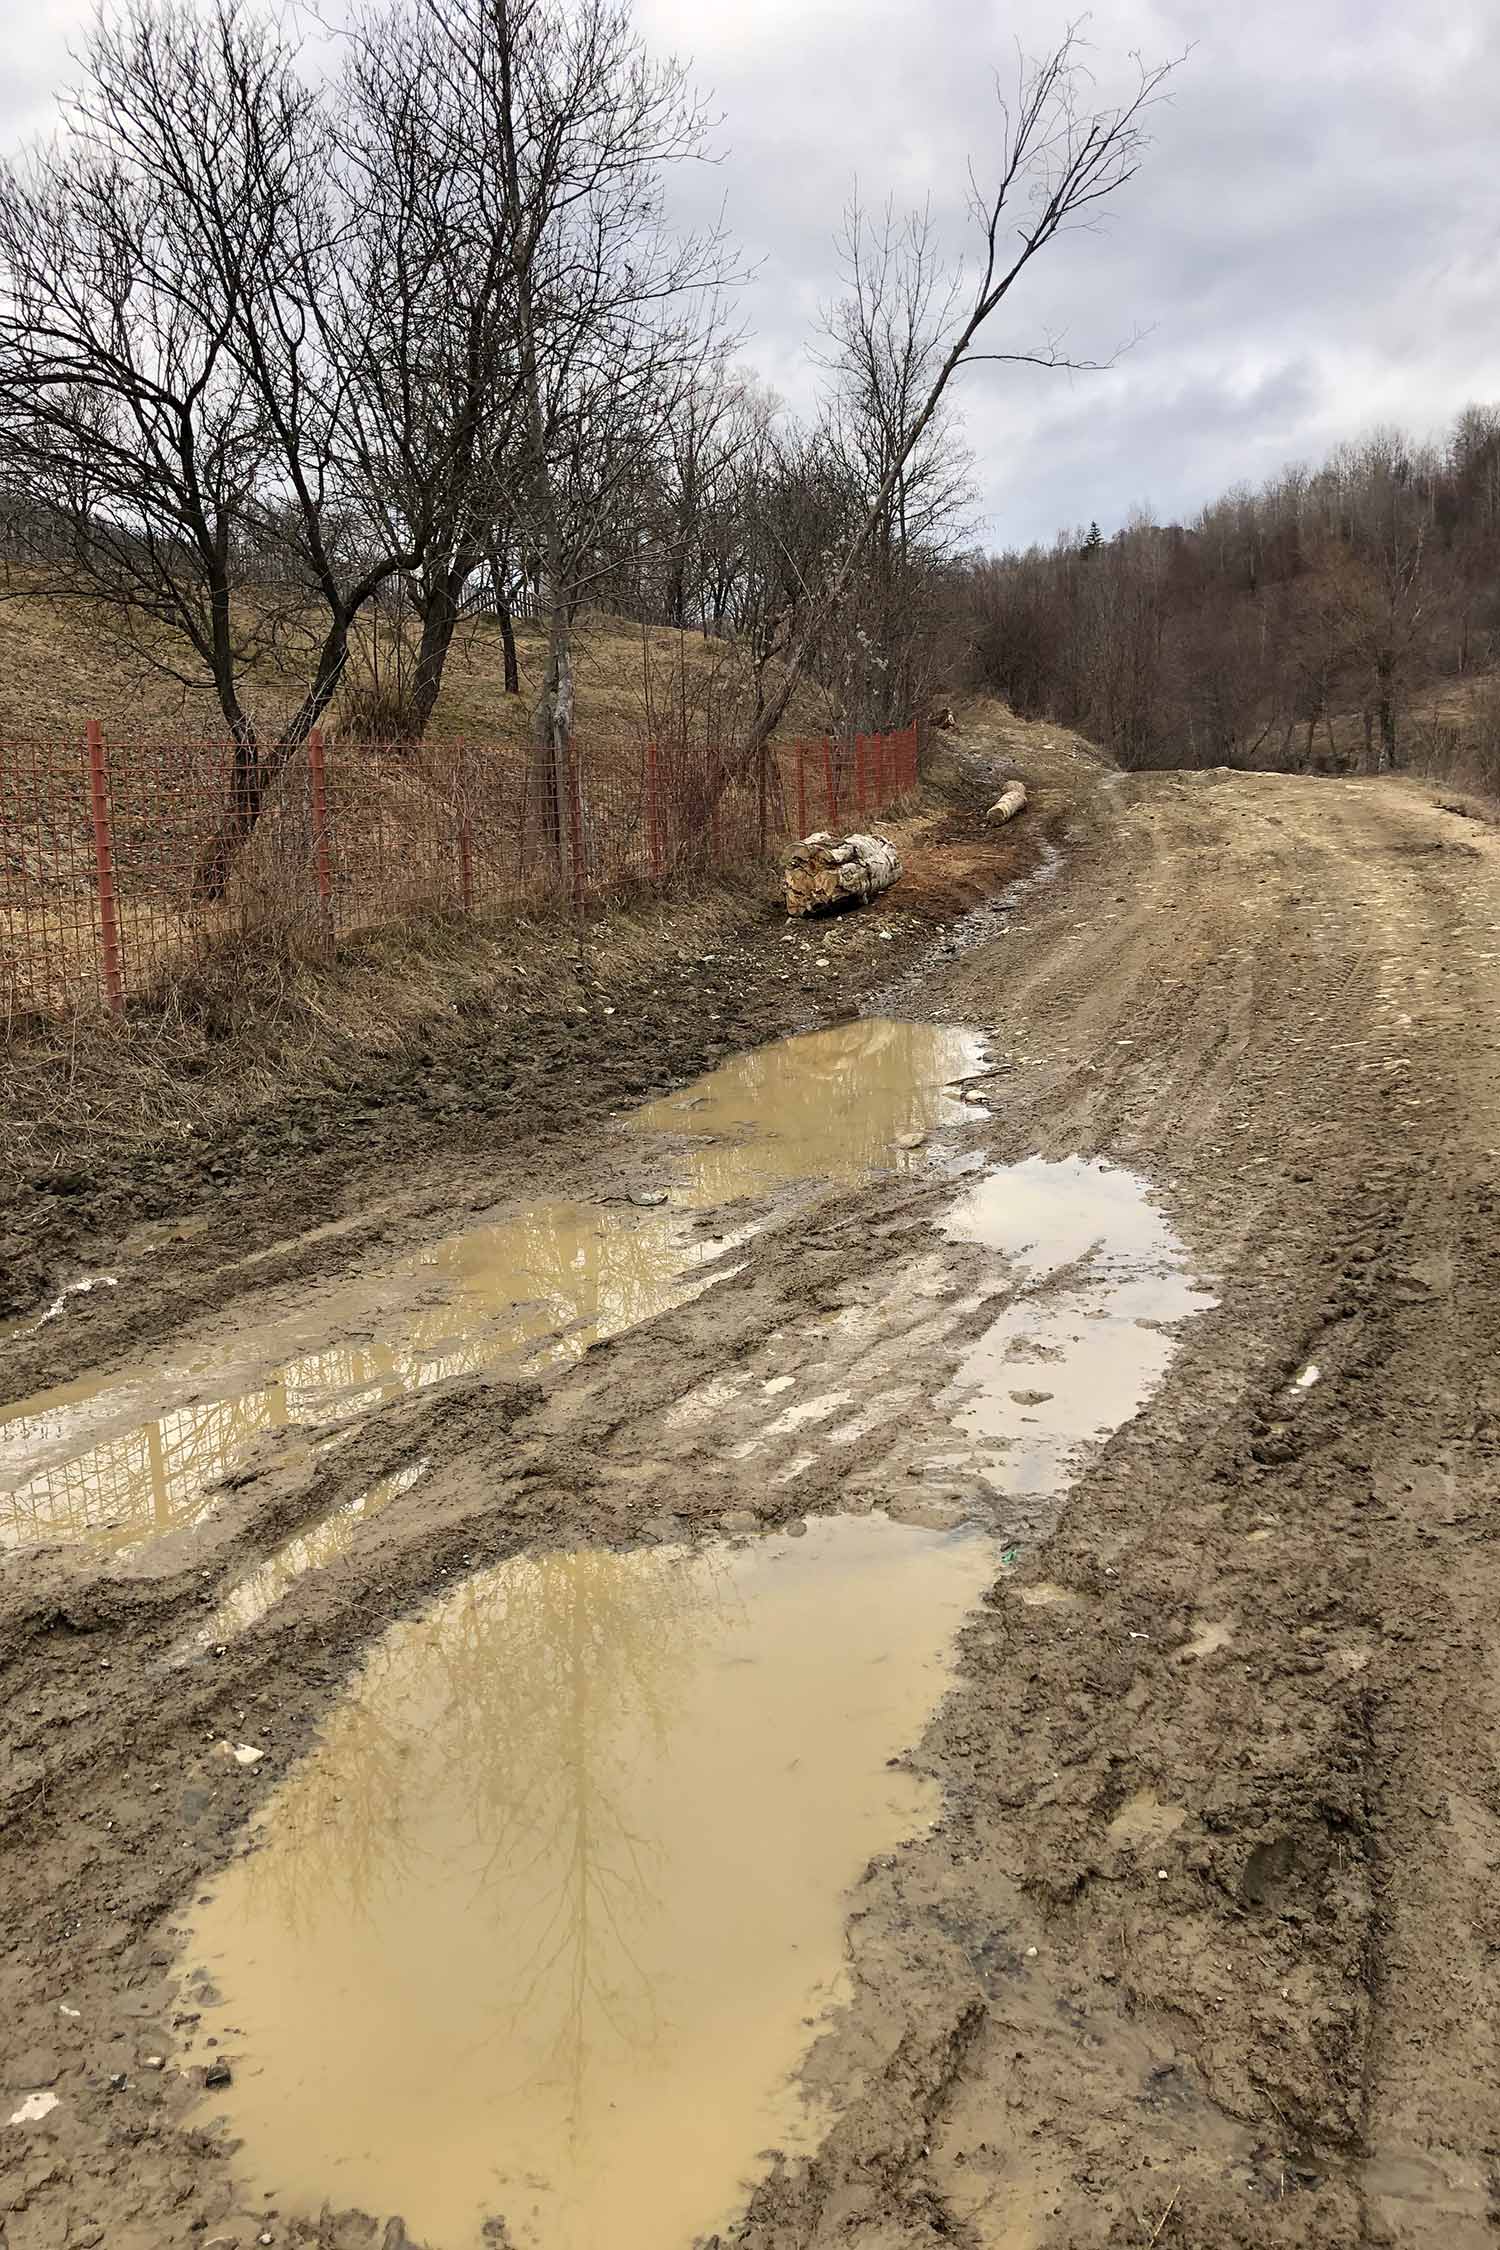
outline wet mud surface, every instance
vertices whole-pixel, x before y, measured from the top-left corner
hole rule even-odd
[[[559,2181],[609,2178],[639,2241],[756,2250],[944,2244],[1480,2244],[1497,2223],[1494,1866],[1500,1862],[1495,1225],[1500,1174],[1500,841],[1409,788],[1239,776],[1117,778],[1076,763],[1059,873],[887,980],[880,1021],[930,1026],[835,1050],[779,1157],[734,1080],[675,1087],[537,1161],[524,1194],[501,1129],[488,1178],[469,1153],[317,1213],[290,1199],[284,1249],[247,1268],[209,1233],[98,1266],[116,1279],[6,1344],[5,1482],[34,1488],[0,1565],[1,2211],[5,2246],[568,2241]],[[530,1806],[555,1852],[559,1786],[600,1760],[658,1812],[699,1755],[706,1834],[833,1841],[778,1924],[776,1851],[741,1893],[748,1844],[711,1872],[623,1811],[629,1859],[686,1880],[680,1946],[634,1945],[695,2059],[689,2093],[628,2064],[630,2008],[583,2042],[605,2088],[594,2169],[580,2158],[561,1984],[532,1999],[505,2069],[458,2019],[484,1997],[504,2014],[529,1912],[567,1889],[526,1849],[463,1886],[496,1837],[476,1808]],[[531,1327],[430,1254],[544,1207],[587,1211],[547,1270],[584,1284],[531,1291]],[[157,1494],[147,1430],[277,1393],[225,1474],[210,1437],[184,1519],[99,1502],[100,1485]],[[302,2023],[299,1960],[331,1898],[349,1901],[322,1956],[350,1994]],[[836,1114],[853,1074],[908,1088],[852,1162]],[[703,2086],[726,2137],[696,2189],[658,2215],[640,2171],[686,2180]],[[452,2128],[451,2206],[424,2216],[399,2152]],[[902,1691],[883,1717],[852,1708],[864,1624]],[[362,2019],[356,1988],[373,1957],[414,1978],[409,2005]],[[727,1584],[763,1656],[740,1668],[703,1602]],[[557,1657],[594,1618],[591,1705],[567,1702]],[[849,1535],[902,1593],[899,1616],[855,1598]],[[285,2042],[330,2087],[322,2162]],[[611,2069],[636,2107],[621,2170],[607,2165]],[[749,1730],[738,1761],[688,1750],[716,1714]],[[658,1280],[608,1314],[621,1241]],[[463,1915],[488,1896],[515,1942],[500,1963]],[[932,1554],[964,1558],[930,1614],[922,1574]],[[771,1694],[812,1646],[822,1677],[779,1705]],[[346,1371],[300,1390],[291,1369],[332,1353]],[[321,1864],[308,1910],[271,1909]],[[652,1609],[688,1587],[692,1632]],[[448,1366],[442,1346],[480,1330],[485,1350]],[[752,1973],[807,1951],[790,1988]],[[691,2012],[723,1985],[732,2023]],[[424,1949],[454,1937],[446,1984]]]

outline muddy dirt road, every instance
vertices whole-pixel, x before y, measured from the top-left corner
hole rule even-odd
[[[839,1028],[719,1068],[541,1166],[530,1199],[496,1160],[389,1182],[316,1242],[200,1274],[176,1306],[118,1267],[119,1349],[99,1290],[57,1314],[54,1383],[35,1335],[10,1340],[4,1502],[0,2230],[6,2249],[302,2242],[764,2250],[1099,2244],[1481,2244],[1500,2225],[1499,1860],[1500,837],[1413,787],[1225,775],[1124,777],[1081,767],[1062,862]]]

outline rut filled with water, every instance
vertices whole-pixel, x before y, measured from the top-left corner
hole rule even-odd
[[[932,1821],[936,1792],[890,1762],[918,1739],[943,1690],[960,1621],[995,1572],[994,1544],[976,1533],[940,1535],[872,1518],[812,1522],[804,1533],[716,1550],[579,1551],[519,1558],[477,1576],[377,1643],[318,1744],[268,1805],[251,1856],[234,1863],[194,1922],[186,1959],[221,1995],[184,2060],[206,2059],[205,2038],[235,2056],[233,2089],[206,2102],[240,2138],[250,2208],[267,2187],[285,2208],[359,2205],[442,2250],[477,2244],[486,2217],[503,2216],[513,2242],[569,2250],[674,2250],[731,2216],[767,2147],[808,2148],[826,2121],[798,2093],[794,2074],[824,2011],[842,1995],[846,1895],[867,1862]]]
[[[235,1340],[234,1346],[92,1376],[0,1408],[0,1547],[79,1542],[110,1554],[203,1522],[215,1484],[238,1470],[268,1433],[355,1415],[456,1375],[567,1364],[595,1344],[688,1301],[715,1276],[754,1221],[705,1236],[696,1220],[715,1207],[826,1182],[853,1184],[880,1167],[913,1161],[900,1144],[973,1118],[957,1082],[977,1068],[983,1042],[963,1029],[882,1021],[857,1021],[735,1057],[693,1087],[634,1112],[627,1131],[660,1155],[661,1181],[639,1200],[538,1202],[505,1219],[461,1230]]]

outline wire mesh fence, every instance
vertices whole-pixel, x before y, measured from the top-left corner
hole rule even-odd
[[[354,932],[430,916],[588,910],[611,899],[747,863],[790,834],[850,826],[891,806],[916,785],[920,737],[916,723],[894,732],[782,743],[748,766],[711,745],[672,739],[581,738],[555,759],[514,744],[345,744],[314,735],[280,764],[252,765],[232,742],[112,741],[93,723],[80,741],[0,745],[0,1031],[83,1007],[122,1012],[131,1000],[148,1001],[226,939],[261,935],[326,950]]]

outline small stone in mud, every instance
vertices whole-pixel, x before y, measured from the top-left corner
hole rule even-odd
[[[206,2089],[218,2088],[231,2085],[233,2076],[231,2066],[225,2058],[219,2057],[206,2068],[203,2082]]]
[[[753,1531],[759,1528],[759,1517],[750,1509],[735,1509],[723,1512],[719,1519],[720,1527],[729,1533]]]
[[[1009,1394],[1013,1402],[1023,1406],[1036,1406],[1051,1400],[1054,1394],[1034,1389],[1012,1390]]]
[[[921,1148],[925,1143],[927,1136],[921,1132],[906,1132],[899,1134],[896,1138],[896,1146],[901,1149],[910,1151]]]
[[[55,2093],[41,2090],[31,2093],[8,2118],[8,2123],[12,2126],[44,2120],[59,2104],[59,2098]]]

